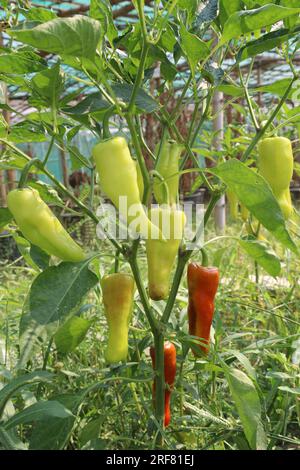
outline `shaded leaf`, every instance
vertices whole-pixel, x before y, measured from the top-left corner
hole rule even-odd
[[[63,419],[71,417],[72,413],[60,403],[57,401],[53,401],[40,401],[32,405],[17,413],[5,422],[5,429],[10,429],[21,424],[25,424],[30,423],[34,421],[38,421],[42,420],[46,418],[53,417],[57,419]]]

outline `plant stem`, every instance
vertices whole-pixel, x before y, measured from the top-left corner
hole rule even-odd
[[[18,188],[23,188],[26,184],[28,176],[30,169],[32,166],[36,166],[39,167],[41,162],[40,161],[38,158],[32,158],[34,159],[29,159],[29,160],[24,167],[22,171],[18,186]]]
[[[149,47],[148,43],[144,40],[142,45],[142,49],[139,66],[136,78],[132,92],[127,110],[128,114],[132,114],[132,113],[134,109],[136,96],[138,92],[138,90],[141,84],[144,74],[145,63],[147,58]]]
[[[136,131],[133,119],[131,115],[127,113],[126,118],[127,123],[131,136],[132,140],[136,153],[137,158],[141,171],[143,178],[144,186],[144,190],[143,203],[147,202],[150,189],[150,177],[146,166],[141,147],[140,142],[138,138],[138,133]]]
[[[43,165],[45,166],[47,163],[51,153],[55,140],[55,133],[53,133],[51,139],[51,140],[48,147],[47,152],[43,160]]]
[[[277,106],[271,115],[264,127],[259,129],[259,130],[256,134],[256,135],[247,149],[241,159],[242,162],[245,162],[248,158],[255,147],[256,145],[263,136],[273,122],[287,98],[291,90],[294,83],[297,79],[297,77],[293,77],[289,85]]]

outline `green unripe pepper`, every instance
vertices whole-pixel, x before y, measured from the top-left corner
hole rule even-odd
[[[122,137],[115,137],[98,143],[94,148],[92,152],[96,165],[102,190],[119,210],[120,214],[127,219],[127,225],[134,221],[135,231],[147,237],[151,229],[159,235],[157,228],[152,226],[144,210],[141,200],[138,184],[136,163],[132,158],[126,140]],[[120,197],[126,197],[127,209],[120,203]]]
[[[293,207],[290,192],[290,185],[293,174],[293,167],[294,163],[293,158],[293,154],[291,142],[289,139],[282,137],[273,137],[271,138],[266,138],[260,142],[258,148],[259,152],[258,161],[258,167],[260,173],[270,185],[277,200],[280,206],[285,219],[289,219],[293,213]]]
[[[183,149],[177,142],[170,140],[165,140],[162,144],[161,154],[160,155],[155,169],[163,179],[161,181],[158,177],[154,177],[153,190],[155,198],[158,204],[168,204],[172,206],[177,203],[179,182],[179,159]],[[168,192],[164,186],[165,184],[168,188]]]
[[[132,313],[135,285],[133,276],[125,273],[114,273],[106,276],[102,278],[101,283],[105,313],[108,325],[109,332],[107,348],[105,354],[106,361],[109,363],[114,363],[126,360],[128,352],[128,329]]]
[[[50,255],[56,256],[64,261],[77,262],[81,261],[85,259],[85,254],[81,248],[71,237],[51,210],[41,198],[38,191],[32,188],[16,189],[10,192],[7,197],[8,207],[21,231],[26,239],[43,250]]]
[[[160,207],[158,208],[152,208],[149,214],[153,223],[159,227],[165,240],[161,239],[151,239],[146,240],[146,248],[148,267],[148,285],[150,299],[157,300],[167,299],[169,292],[171,274],[183,235],[186,219],[184,212],[180,210],[175,210],[168,207]],[[170,229],[168,232],[168,225]]]
[[[239,201],[236,195],[233,191],[229,190],[227,190],[226,194],[229,204],[229,209],[232,220],[238,220],[239,214]]]

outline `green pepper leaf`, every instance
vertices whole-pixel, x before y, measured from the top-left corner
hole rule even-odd
[[[232,159],[210,170],[208,170],[222,179],[226,184],[237,196],[240,202],[245,205],[248,210],[259,220],[264,227],[272,233],[275,238],[294,253],[298,253],[298,250],[287,229],[285,223],[280,207],[269,185],[262,176],[258,174],[237,159]]]
[[[240,246],[245,250],[248,255],[252,258],[272,276],[275,277],[279,275],[281,270],[281,264],[279,259],[276,255],[267,244],[261,241],[256,240],[255,237],[248,236],[241,239],[239,241]]]

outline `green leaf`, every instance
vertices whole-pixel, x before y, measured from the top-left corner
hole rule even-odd
[[[61,326],[55,335],[54,338],[56,346],[59,352],[66,354],[76,349],[76,348],[84,339],[91,325],[91,322],[83,318],[76,316],[72,317],[66,323]]]
[[[60,197],[55,189],[51,186],[41,181],[37,181],[31,180],[29,181],[28,181],[27,185],[37,190],[38,190],[39,193],[42,199],[48,204],[54,204],[61,207],[65,207],[63,200]]]
[[[238,369],[230,368],[225,365],[225,363],[222,363],[223,370],[226,378],[242,424],[244,432],[251,449],[256,450],[264,450],[267,446],[267,439],[263,427],[261,419],[261,406],[258,394],[253,383],[245,373]]]
[[[60,64],[56,64],[51,68],[36,74],[31,81],[31,85],[33,94],[29,101],[34,105],[39,106],[44,106],[49,107],[53,109],[59,109],[60,96],[62,92],[63,88],[63,76],[60,70]]]
[[[18,377],[14,379],[0,390],[0,417],[1,419],[6,404],[11,397],[15,394],[18,389],[33,383],[50,383],[54,375],[46,371],[35,371]]]
[[[5,422],[5,429],[10,429],[21,424],[25,424],[42,420],[51,417],[58,419],[65,419],[71,417],[72,413],[60,403],[57,401],[53,401],[41,401],[29,406],[20,412],[11,417],[9,420]]]
[[[8,208],[0,208],[0,233],[2,228],[3,229],[13,218],[12,215],[9,210]]]
[[[19,339],[20,355],[19,360],[17,364],[17,369],[24,369],[27,363],[36,352],[40,351],[42,346],[45,341],[54,335],[57,328],[57,322],[47,325],[42,325],[35,321],[30,314],[29,307],[29,294],[26,299],[24,304],[19,326]]]
[[[249,236],[239,240],[240,246],[245,250],[248,255],[252,258],[272,276],[275,277],[279,275],[281,270],[281,264],[279,259],[273,251],[267,244],[257,240],[253,237]]]
[[[31,243],[30,250],[30,256],[33,261],[39,268],[43,270],[49,267],[50,258],[52,258],[50,256],[38,247],[32,244]]]
[[[292,29],[295,25],[297,22],[299,15],[294,15],[284,20],[284,24],[287,28]],[[286,7],[290,7],[295,8],[299,6],[299,0],[280,0],[280,5]]]
[[[9,128],[9,140],[14,143],[43,142],[47,140],[47,136],[45,134],[44,128],[39,124],[31,123],[23,121],[14,125]],[[7,134],[7,129],[0,129],[0,137],[6,138]]]
[[[236,61],[239,62],[248,58],[253,57],[266,51],[274,49],[282,44],[287,42],[289,38],[293,37],[295,35],[300,34],[300,27],[297,27],[293,32],[288,29],[280,29],[264,35],[258,39],[251,41],[241,48],[237,56]]]
[[[258,87],[255,88],[254,91],[257,92],[269,93],[277,95],[281,97],[284,95],[287,89],[291,82],[291,78],[284,78],[272,83]],[[295,82],[290,93],[288,97],[288,100],[292,98],[294,93],[297,93],[297,88],[299,91],[299,85],[298,81],[295,81]]]
[[[223,26],[229,17],[234,13],[242,9],[241,4],[241,0],[220,0],[220,12],[219,16],[222,27]]]
[[[103,32],[107,37],[112,46],[114,39],[118,37],[118,33],[117,29],[114,24],[111,6],[106,0],[91,0],[89,13],[91,17],[95,19],[100,21]]]
[[[136,97],[135,102],[136,110],[140,113],[152,113],[158,109],[158,105],[154,99],[143,90],[144,89],[139,88]],[[133,85],[123,83],[121,84],[116,84],[112,85],[112,88],[117,97],[125,103],[128,104],[132,95]]]
[[[237,159],[232,159],[214,168],[209,170],[214,174],[220,177],[225,183],[237,196],[240,202],[245,205],[250,212],[259,220],[264,227],[272,233],[275,238],[294,253],[299,253],[286,228],[284,219],[278,203],[269,185],[262,176],[253,171]]]
[[[104,112],[112,106],[108,101],[104,100],[99,92],[95,92],[90,94],[76,105],[72,107],[66,107],[61,110],[68,115],[84,115],[94,113]]]
[[[244,91],[242,87],[239,87],[234,85],[228,84],[225,82],[224,82],[219,85],[218,85],[216,89],[221,92],[230,96],[237,97],[243,96],[244,95]]]
[[[73,415],[65,419],[61,420],[51,417],[37,422],[32,431],[30,438],[30,442],[29,446],[30,450],[59,450],[65,448],[70,438],[76,417],[75,416],[84,397],[84,395],[65,394],[51,397],[51,400],[54,400],[62,404],[66,408],[71,411]]]
[[[53,266],[47,269],[38,275],[31,286],[29,297],[29,307],[32,318],[41,325],[45,325],[65,318],[82,300],[89,290],[97,284],[98,278],[93,272],[88,269],[88,261],[76,263],[63,262],[57,266]]]
[[[8,54],[4,54],[0,55],[0,73],[9,74],[24,74],[36,72],[46,68],[47,65],[44,59],[43,59],[38,55],[33,52],[27,51],[18,51]]]
[[[0,170],[3,169],[3,170],[10,169],[22,169],[26,164],[28,160],[20,155],[15,153],[11,151],[9,151],[4,154],[2,158],[0,158]]]
[[[3,446],[5,450],[27,450],[27,445],[23,444],[21,440],[16,437],[15,433],[5,430],[3,426],[0,426],[0,442],[2,446]]]
[[[27,11],[22,10],[22,14],[25,16],[28,21],[33,21],[43,23],[47,22],[53,19],[57,18],[57,17],[56,13],[52,10],[41,7],[36,7],[30,6],[30,9]]]
[[[96,50],[101,34],[101,27],[99,22],[86,16],[80,15],[74,15],[73,17],[67,18],[58,18],[41,24],[31,23],[22,23],[19,29],[11,29],[6,32],[11,35],[18,41],[31,45],[37,49],[55,54],[67,56],[72,56],[80,58],[86,58],[93,60],[95,56]]]
[[[194,34],[188,32],[184,25],[182,24],[180,29],[180,33],[181,39],[180,45],[183,51],[189,62],[191,69],[192,73],[195,74],[196,68],[200,60],[205,59],[209,54],[210,50],[207,44]]]
[[[220,45],[230,41],[231,39],[238,38],[242,35],[272,25],[285,18],[300,13],[300,8],[285,8],[277,5],[269,4],[257,9],[241,11],[235,13],[229,17],[225,24],[222,36],[220,41]]]

